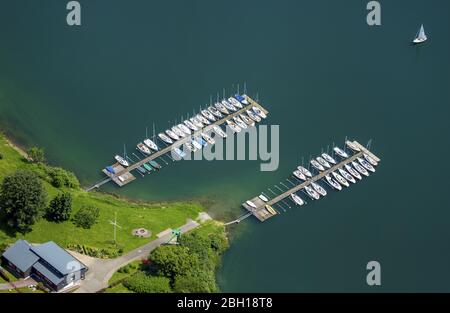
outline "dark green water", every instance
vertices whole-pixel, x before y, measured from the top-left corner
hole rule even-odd
[[[259,162],[240,161],[186,162],[171,165],[155,176],[142,179],[120,190],[109,184],[106,190],[141,199],[181,199],[203,196],[216,199],[212,215],[241,214],[238,204],[286,177],[303,156],[307,158],[333,142],[342,142],[345,135],[363,142],[373,138],[373,151],[383,159],[376,174],[344,192],[331,194],[321,201],[291,210],[263,224],[250,219],[238,226],[231,248],[225,256],[218,278],[223,291],[448,291],[450,252],[447,245],[450,238],[450,204],[446,193],[449,164],[445,157],[449,155],[450,51],[450,4],[446,1],[382,1],[382,27],[367,27],[365,1],[140,1],[98,0],[82,1],[82,27],[72,29],[65,24],[65,1],[30,1],[18,0],[0,4],[0,123],[23,144],[44,146],[51,162],[72,169],[86,185],[101,178],[100,171],[126,143],[130,150],[144,134],[145,127],[156,123],[157,130],[163,130],[174,120],[209,102],[209,96],[240,82],[247,82],[250,95],[259,92],[261,103],[272,112],[267,123],[280,124],[280,166],[277,172],[259,172]],[[365,280],[367,261],[378,260],[382,268],[382,287],[367,287]],[[410,41],[423,21],[431,40],[422,47],[411,46]]]

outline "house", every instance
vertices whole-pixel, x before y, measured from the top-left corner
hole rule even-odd
[[[75,285],[85,278],[85,274],[88,268],[65,250],[52,241],[38,245],[32,245],[24,240],[18,240],[15,244],[8,248],[3,254],[1,258],[3,266],[12,272],[16,277],[25,278],[32,276],[43,282],[46,286],[55,291],[60,291],[66,289]]]

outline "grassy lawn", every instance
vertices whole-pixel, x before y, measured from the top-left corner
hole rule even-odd
[[[111,288],[106,289],[105,293],[133,293],[133,291],[131,291],[124,286],[122,285],[124,284],[119,284]]]
[[[156,234],[168,228],[178,227],[185,223],[187,218],[195,219],[203,209],[199,203],[191,202],[159,203],[133,203],[123,199],[119,199],[111,195],[98,192],[92,192],[88,193],[81,189],[69,189],[73,196],[73,213],[83,206],[88,205],[100,208],[100,216],[97,223],[90,230],[77,227],[70,221],[59,223],[48,222],[43,218],[33,226],[33,230],[25,235],[13,232],[6,226],[4,221],[0,221],[0,242],[12,243],[21,238],[33,243],[40,243],[52,240],[65,248],[69,244],[80,244],[98,248],[112,248],[113,228],[108,221],[114,219],[114,213],[117,212],[117,221],[123,227],[117,230],[117,240],[120,247],[126,252],[138,247],[155,238]],[[6,175],[18,169],[29,169],[35,171],[42,177],[46,175],[45,170],[37,165],[28,162],[14,149],[8,144],[3,135],[0,134],[0,153],[2,157],[0,161],[0,183]],[[132,235],[132,230],[141,226],[152,232],[152,238],[137,238]],[[56,188],[44,181],[50,199],[64,189]]]

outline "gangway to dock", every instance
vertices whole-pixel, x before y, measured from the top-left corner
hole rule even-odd
[[[250,214],[255,216],[259,221],[263,222],[275,215],[269,211],[266,207],[266,205],[273,206],[285,201],[292,193],[296,193],[312,183],[312,182],[316,182],[322,179],[327,175],[339,169],[363,156],[365,154],[369,156],[377,162],[380,162],[380,159],[370,151],[362,145],[356,141],[352,141],[353,144],[361,150],[357,152],[347,158],[341,160],[335,165],[330,168],[323,171],[309,179],[293,187],[270,199],[266,203],[257,196],[249,200],[254,204],[256,208],[252,207],[245,202],[241,204]]]

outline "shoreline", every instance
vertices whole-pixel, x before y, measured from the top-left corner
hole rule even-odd
[[[111,196],[118,200],[130,203],[131,204],[140,205],[159,206],[164,207],[165,204],[184,203],[197,203],[204,207],[206,213],[209,215],[208,209],[215,203],[212,199],[206,197],[198,198],[190,198],[174,200],[160,200],[158,201],[144,200],[128,197],[116,194],[111,192],[103,191],[97,189],[86,193],[96,193],[102,195],[106,195]],[[11,148],[18,152],[21,156],[27,160],[29,160],[29,157],[26,151],[25,147],[23,147],[14,140],[6,132],[2,130],[0,133]],[[221,223],[225,222],[211,218],[215,221]],[[84,185],[79,187],[84,191]],[[53,166],[48,164],[46,165]]]

